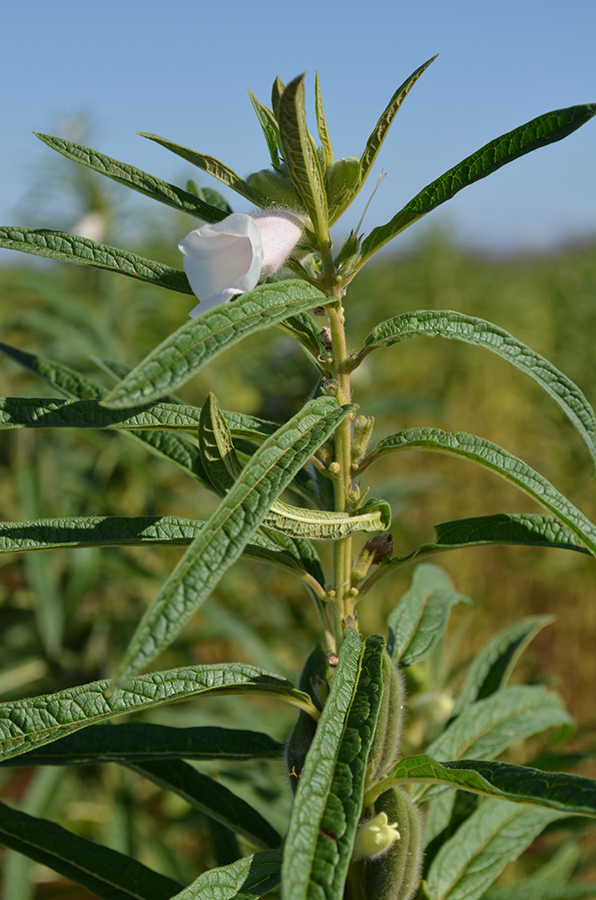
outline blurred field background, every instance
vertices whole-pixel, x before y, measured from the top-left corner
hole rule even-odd
[[[374,323],[401,312],[425,308],[452,309],[496,322],[554,362],[596,403],[594,340],[596,332],[596,241],[564,247],[548,255],[483,258],[456,246],[445,231],[430,231],[403,256],[385,257],[357,277],[346,298],[349,338],[357,349]],[[182,552],[178,549],[62,550],[0,557],[0,700],[32,695],[110,676],[139,618]],[[583,445],[549,398],[524,376],[487,352],[453,342],[418,338],[371,355],[354,376],[355,399],[363,413],[376,416],[375,438],[419,424],[474,432],[523,457],[595,521],[596,489]],[[523,658],[519,671],[527,680],[546,679],[563,694],[589,750],[595,723],[596,564],[578,553],[510,547],[455,552],[435,558],[474,605],[455,609],[450,636],[455,669],[495,633],[525,615],[551,613],[557,620],[542,631]],[[160,340],[186,320],[189,298],[106,273],[54,263],[32,262],[13,253],[0,269],[2,341],[56,360],[109,384],[93,357],[134,365]],[[120,434],[66,430],[14,430],[0,434],[0,514],[5,521],[71,515],[178,515],[206,519],[217,500]],[[217,861],[217,825],[126,770],[107,765],[75,771],[3,769],[0,786],[8,798],[23,800],[31,811],[59,819],[69,828],[140,858],[185,882],[196,875],[196,856]],[[303,585],[284,573],[250,561],[237,563],[159,663],[159,667],[240,659],[294,677],[318,635],[316,618]],[[434,523],[471,515],[539,511],[533,503],[503,481],[468,463],[412,451],[378,463],[369,471],[373,495],[387,497],[393,505],[396,554],[402,556],[432,536]],[[249,339],[211,364],[179,393],[198,405],[212,389],[223,407],[281,421],[297,410],[314,388],[316,372],[293,339],[276,330]],[[126,249],[180,266],[176,243],[195,224],[163,209],[153,218],[120,207],[122,191],[100,188],[92,175],[73,166],[65,187],[72,200],[71,220],[52,224],[67,228],[87,217],[105,243],[116,242],[115,225],[126,217],[139,242]],[[158,721],[170,724],[214,724],[266,729],[283,740],[294,715],[276,704],[225,698],[164,708]],[[276,802],[281,827],[290,795],[278,769],[255,761],[250,785],[240,768],[226,767],[217,775],[258,807]],[[359,610],[364,632],[386,631],[385,618],[411,581],[409,566],[381,583]],[[8,360],[0,359],[1,395],[48,396],[52,390]],[[39,871],[35,897],[83,898],[91,895]],[[24,860],[12,854],[6,877],[13,896],[26,899]]]

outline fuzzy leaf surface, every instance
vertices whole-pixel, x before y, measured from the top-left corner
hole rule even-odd
[[[596,104],[587,104],[552,111],[542,115],[491,141],[449,170],[422,190],[385,225],[375,228],[364,240],[360,254],[352,269],[352,273],[361,267],[373,254],[407,227],[452,197],[465,187],[491,174],[504,165],[527,153],[562,139],[580,127],[596,114]]]
[[[558,884],[521,884],[517,886],[508,888],[493,888],[484,895],[482,900],[596,900],[596,885],[592,886],[588,884],[567,882]]]
[[[414,448],[435,451],[463,457],[493,471],[515,485],[560,519],[568,529],[586,545],[593,555],[596,551],[596,526],[546,479],[520,459],[488,440],[463,432],[445,432],[436,428],[413,428],[405,430],[380,441],[370,459],[392,452]]]
[[[261,285],[232,302],[216,306],[188,322],[167,338],[144,359],[104,400],[105,405],[112,408],[124,408],[146,403],[159,398],[183,384],[213,358],[248,335],[270,327],[290,316],[321,304],[326,299],[320,291],[298,280],[290,280]]]
[[[554,809],[573,815],[596,817],[596,781],[590,778],[562,773],[545,772],[537,769],[505,763],[470,759],[440,763],[427,755],[403,758],[394,768],[390,777],[400,783],[415,783],[440,784],[487,796],[496,797],[520,803]]]
[[[279,850],[264,850],[238,860],[226,866],[215,868],[205,872],[191,884],[170,900],[256,900],[279,886],[282,856]]]
[[[338,408],[335,399],[322,397],[309,402],[258,449],[237,480],[178,564],[147,611],[133,636],[119,671],[120,684],[144,667],[172,642],[191,616],[207,598],[226,570],[241,554],[245,546],[264,520],[273,502],[288,485],[298,470],[324,441],[332,434],[339,423],[350,411],[351,407]]]
[[[0,803],[0,842],[82,885],[101,900],[168,900],[181,887],[178,883],[146,867],[132,858],[73,834],[55,823],[20,812]]]
[[[453,837],[446,841],[432,863],[428,875],[426,889],[431,900],[478,900],[496,879],[507,863],[519,857],[547,825],[566,815],[557,811],[527,807],[505,801],[491,799],[483,802],[479,807],[460,827]]]
[[[112,688],[107,679],[63,690],[55,693],[0,704],[0,759],[8,759],[66,736],[88,725],[101,723],[116,716],[156,707],[202,694],[239,694],[246,693],[278,697],[317,716],[317,712],[307,694],[295,690],[288,680],[252,666],[236,663],[229,663],[220,665],[192,666],[158,672],[135,678],[123,688]]]
[[[450,578],[444,570],[434,565],[425,564],[418,567],[415,571],[411,587],[401,599],[388,619],[389,629],[388,653],[392,660],[403,668],[424,660],[432,651],[442,636],[448,623],[451,607],[456,603],[468,600],[465,596],[455,590]]]
[[[23,228],[12,226],[1,226],[0,231],[0,247],[19,251],[59,261],[94,267],[125,275],[167,289],[187,294],[193,294],[183,271],[111,246],[100,244],[89,239],[65,232],[40,228]]]
[[[75,733],[17,757],[13,757],[0,764],[5,766],[26,765],[60,766],[65,765],[87,765],[102,762],[132,762],[172,758],[200,760],[242,760],[280,757],[283,746],[265,734],[250,731],[212,726],[181,728],[142,722],[133,722],[107,727],[100,725],[90,725]]]
[[[227,216],[227,212],[216,206],[207,203],[198,196],[172,184],[163,181],[139,169],[105,155],[85,146],[46,134],[36,133],[36,136],[46,144],[70,160],[77,162],[99,173],[142,194],[176,209],[211,223],[220,221]]]
[[[285,845],[282,875],[282,900],[341,900],[357,826],[361,811],[369,752],[372,744],[381,698],[381,671],[384,643],[380,636],[369,637],[363,647],[354,629],[347,628],[330,694],[326,702],[298,784]]]
[[[396,316],[378,325],[366,338],[364,351],[390,346],[417,336],[441,337],[460,341],[484,348],[505,360],[538,383],[557,404],[577,430],[585,444],[592,459],[596,464],[596,418],[591,405],[583,393],[572,381],[541,355],[533,351],[502,328],[482,319],[452,311],[423,310]]]

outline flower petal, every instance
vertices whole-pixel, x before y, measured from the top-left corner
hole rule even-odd
[[[276,272],[284,263],[302,236],[303,230],[302,222],[295,215],[283,210],[271,210],[266,213],[257,217],[256,222],[260,235],[263,251],[261,275],[265,276]]]
[[[196,315],[208,308],[228,300],[234,295],[248,291],[255,287],[260,277],[263,254],[259,230],[253,218],[245,214],[235,213],[218,223],[206,225],[189,233],[178,245],[183,255],[184,268],[193,292],[202,302],[191,311],[191,316]]]

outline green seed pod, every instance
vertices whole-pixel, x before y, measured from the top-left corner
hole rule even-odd
[[[271,169],[265,169],[249,175],[245,180],[264,207],[279,206],[291,210],[303,210],[304,206],[291,181],[284,172]]]
[[[405,692],[402,676],[385,651],[383,655],[382,672],[382,695],[375,733],[369,756],[369,783],[375,783],[385,776],[392,768],[399,757],[401,733],[403,725]]]
[[[304,761],[315,734],[317,723],[312,717],[304,711],[300,711],[297,721],[285,747],[285,761],[292,791],[296,791],[298,781],[304,765]],[[306,661],[300,675],[298,682],[298,688],[310,695],[317,708],[322,709],[328,689],[327,685],[328,663],[326,655],[321,646],[317,645]]]
[[[420,883],[422,856],[422,829],[419,811],[411,797],[399,788],[392,788],[381,795],[377,800],[374,807],[376,815],[385,814],[389,823],[398,829],[400,837],[392,842],[388,849],[355,864],[364,884],[364,894],[367,900],[410,900],[415,895]]]
[[[332,225],[342,214],[355,197],[360,189],[360,160],[356,156],[337,160],[325,171],[324,180],[328,203],[329,215],[329,224]]]

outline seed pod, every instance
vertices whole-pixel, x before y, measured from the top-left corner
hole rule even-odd
[[[304,761],[315,734],[317,723],[308,713],[300,710],[297,721],[285,747],[285,761],[292,791],[296,791],[298,781],[304,765]],[[298,688],[310,695],[317,708],[322,709],[327,689],[327,683],[328,663],[326,655],[321,646],[317,645],[309,656],[304,665],[298,680]]]
[[[383,778],[394,765],[399,757],[401,733],[403,725],[405,692],[402,676],[385,651],[383,655],[382,672],[382,695],[375,733],[369,756],[369,782],[374,783]]]
[[[389,822],[396,823],[400,836],[386,851],[355,864],[360,868],[367,900],[410,900],[415,895],[420,883],[422,855],[422,830],[419,810],[409,795],[399,788],[392,788],[381,795],[377,800],[374,807],[376,814],[385,813]]]

